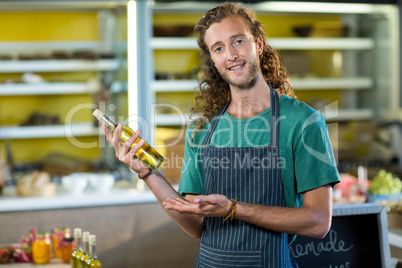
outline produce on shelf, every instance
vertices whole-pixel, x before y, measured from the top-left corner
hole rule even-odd
[[[17,183],[16,187],[16,191],[18,196],[43,196],[50,197],[56,195],[56,185],[50,181],[50,175],[46,172],[34,171],[30,173],[23,176]]]
[[[334,188],[333,199],[334,203],[339,204],[360,203],[364,203],[367,199],[367,189],[370,185],[370,181],[366,180],[363,182],[359,182],[358,178],[350,174],[346,173],[340,173],[340,183],[336,184]]]
[[[392,173],[384,171],[382,168],[372,180],[368,190],[370,194],[379,195],[385,195],[396,194],[401,193],[402,189],[402,183],[400,179],[396,177],[393,176]]]

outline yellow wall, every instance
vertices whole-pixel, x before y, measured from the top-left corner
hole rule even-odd
[[[99,39],[97,27],[97,16],[96,12],[0,12],[0,41],[38,41],[51,40],[55,41],[74,40],[95,40]]]

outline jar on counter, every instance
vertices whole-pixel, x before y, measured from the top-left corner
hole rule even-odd
[[[62,227],[54,227],[52,231],[52,238],[53,250],[53,254],[55,258],[62,258],[62,242],[64,237],[69,236],[70,236],[70,228]]]
[[[42,264],[50,262],[51,256],[51,242],[49,233],[45,232],[38,232],[35,237],[35,239],[32,244],[32,255],[34,263],[38,264]]]
[[[72,237],[64,237],[61,243],[61,245],[62,259],[63,263],[70,263],[70,259],[71,255],[74,250],[74,238]]]

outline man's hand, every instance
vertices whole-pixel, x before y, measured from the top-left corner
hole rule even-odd
[[[108,128],[104,125],[101,125],[106,135],[106,138],[109,143],[112,144],[115,150],[116,157],[123,163],[136,172],[140,175],[146,174],[150,169],[146,166],[139,160],[135,156],[135,155],[145,142],[142,138],[137,144],[134,144],[135,141],[139,136],[141,132],[138,129],[122,146],[120,143],[120,135],[123,125],[119,124],[114,133],[114,134],[110,132]]]
[[[167,198],[163,203],[164,209],[173,210],[185,214],[190,214],[197,217],[225,217],[227,214],[231,206],[231,202],[228,198],[223,195],[214,194],[206,196],[202,195],[198,196],[194,199],[194,204],[182,198],[175,198],[177,199]]]

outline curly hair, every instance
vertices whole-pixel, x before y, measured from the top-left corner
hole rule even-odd
[[[198,36],[197,42],[201,50],[201,55],[203,63],[201,69],[203,74],[199,86],[199,92],[195,98],[195,106],[191,111],[191,115],[196,111],[200,111],[202,115],[194,120],[194,131],[192,137],[201,130],[203,126],[209,122],[211,118],[217,114],[225,105],[229,100],[231,96],[229,85],[222,77],[216,68],[213,61],[208,47],[205,41],[205,34],[211,25],[220,22],[228,17],[235,16],[240,16],[246,22],[255,42],[261,36],[263,40],[263,51],[260,57],[260,65],[264,78],[267,82],[271,81],[273,87],[280,93],[295,97],[290,81],[288,78],[285,68],[281,66],[278,55],[274,49],[265,43],[265,32],[263,24],[257,20],[255,12],[239,3],[235,4],[230,2],[226,2],[221,5],[207,11],[205,15],[199,19],[194,29]]]

